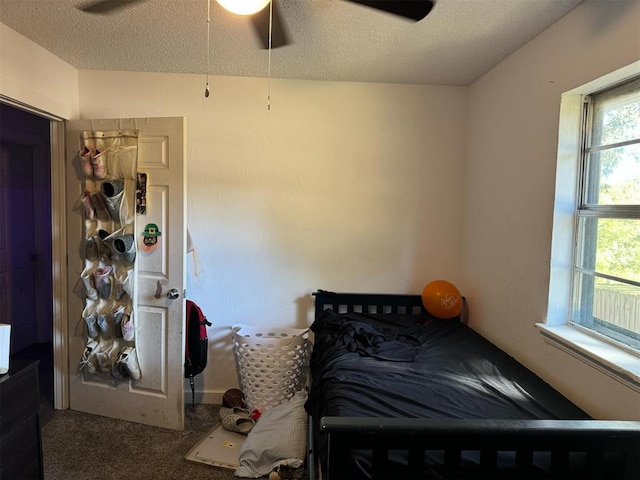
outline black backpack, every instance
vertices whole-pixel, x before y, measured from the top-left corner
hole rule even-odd
[[[207,365],[208,347],[207,327],[213,324],[208,321],[199,306],[190,300],[186,300],[186,324],[184,377],[189,379],[192,392],[192,405],[195,410],[195,395],[194,376],[202,372]]]

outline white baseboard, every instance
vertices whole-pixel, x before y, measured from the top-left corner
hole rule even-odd
[[[195,404],[210,404],[221,405],[224,391],[201,391],[195,390]],[[185,405],[191,405],[192,399],[192,393],[190,389],[185,389],[184,392]]]

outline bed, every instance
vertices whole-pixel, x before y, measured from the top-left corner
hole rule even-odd
[[[409,478],[640,478],[640,422],[594,420],[534,374],[466,325],[466,307],[457,319],[443,320],[432,317],[425,311],[420,295],[361,294],[337,293],[320,290],[315,293],[314,345],[310,363],[311,382],[305,408],[310,417],[308,469],[312,479]]]

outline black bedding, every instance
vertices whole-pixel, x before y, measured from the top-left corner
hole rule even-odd
[[[589,419],[588,415],[519,363],[468,327],[456,320],[443,320],[425,316],[389,314],[337,313],[330,309],[319,314],[310,329],[316,334],[310,364],[312,383],[305,408],[312,417],[316,433],[319,420],[324,416],[483,419]],[[316,447],[322,460],[323,437],[316,435]]]
[[[310,328],[316,335],[311,361],[312,386],[307,407],[322,415],[440,418],[545,419],[576,419],[589,417],[530,371],[468,327],[455,320],[426,319],[403,315],[338,314],[326,309]]]

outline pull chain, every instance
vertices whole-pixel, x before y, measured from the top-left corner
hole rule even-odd
[[[269,20],[269,27],[268,50],[268,88],[267,107],[268,112],[271,106],[271,61],[272,39],[272,31],[273,9],[273,0],[269,2],[270,7]]]
[[[210,61],[210,0],[208,0],[207,17],[207,63],[206,78],[205,97],[209,97],[210,92],[209,91],[209,83]]]

